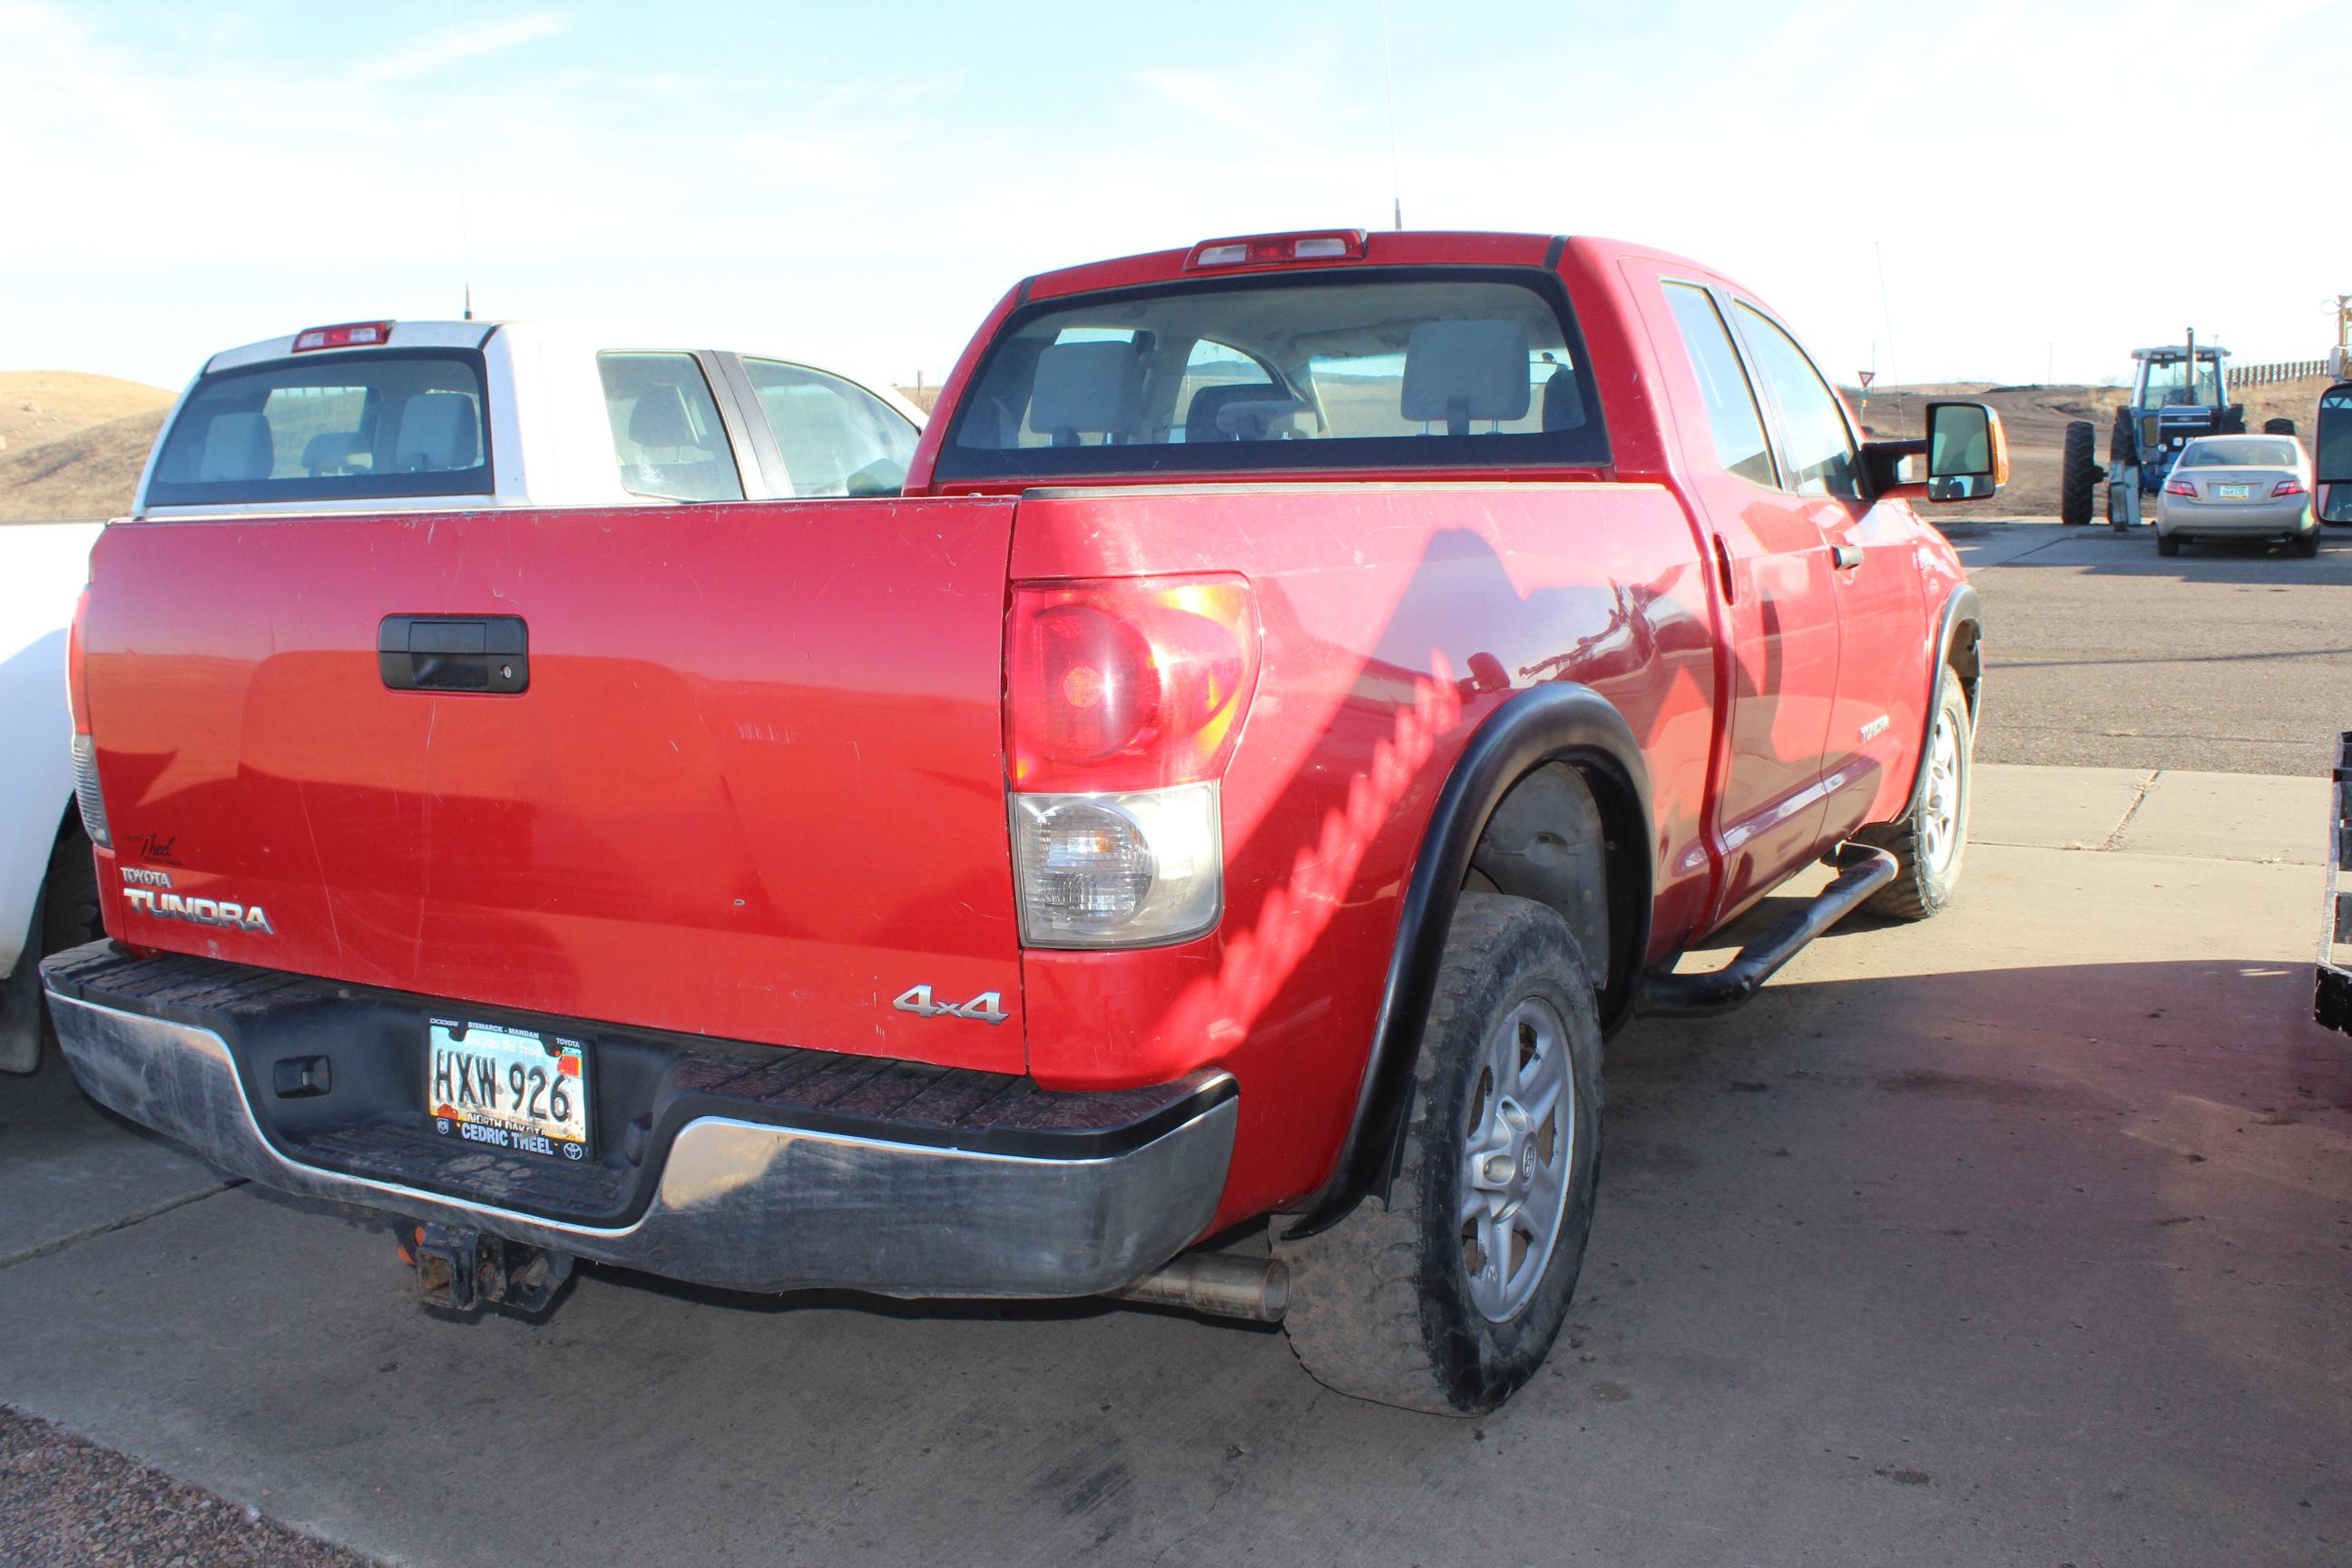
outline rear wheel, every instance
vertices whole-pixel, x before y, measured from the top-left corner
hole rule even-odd
[[[1858,842],[1890,851],[1899,863],[1896,877],[1864,905],[1871,913],[1912,921],[1936,914],[1951,901],[1962,868],[1969,824],[1972,772],[1973,726],[1966,695],[1958,676],[1947,666],[1940,674],[1935,712],[1922,764],[1926,775],[1910,811],[1895,823],[1863,828],[1853,836]]]
[[[2230,405],[2223,410],[2219,422],[2218,434],[2242,434],[2246,432],[2246,416],[2243,405]]]
[[[2119,407],[2116,411],[2111,430],[2109,458],[2111,463],[2130,464],[2137,459],[2129,408]]]
[[[93,851],[77,816],[69,809],[55,841],[16,965],[5,982],[0,982],[0,1070],[26,1073],[37,1068],[43,1045],[55,1042],[54,1022],[48,1017],[38,972],[42,957],[95,940],[102,932]]]
[[[2315,528],[2295,537],[2293,542],[2294,553],[2300,558],[2308,559],[2315,558],[2319,554],[2320,538]]]
[[[2095,489],[2101,471],[2095,456],[2095,427],[2088,421],[2072,421],[2065,426],[2063,449],[2060,494],[2060,520],[2067,525],[2086,525],[2091,521],[2095,509]]]
[[[1357,1398],[1435,1414],[1475,1415],[1496,1409],[1538,1369],[1562,1324],[1578,1279],[1591,1223],[1601,1144],[1601,1036],[1592,984],[1575,940],[1556,910],[1528,899],[1465,891],[1454,915],[1419,1052],[1402,1152],[1384,1208],[1376,1197],[1320,1235],[1292,1241],[1276,1233],[1273,1249],[1291,1271],[1285,1328],[1298,1360],[1319,1383]]]
[[[2181,536],[2176,533],[2172,534],[2159,533],[2157,542],[2158,552],[2160,556],[2172,557],[2179,555],[2183,540]]]
[[[2292,417],[2275,416],[2264,420],[2263,434],[2293,437],[2297,434],[2295,422]]]

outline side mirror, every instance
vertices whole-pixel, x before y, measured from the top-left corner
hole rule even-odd
[[[2010,478],[2010,462],[2005,435],[1998,414],[1985,404],[1938,401],[1928,405],[1926,412],[1927,459],[1927,499],[1932,502],[1967,500],[1992,497]]]
[[[2314,431],[2314,478],[2320,495],[2319,516],[2328,521],[2352,521],[2352,380],[2331,387],[2320,397]]]

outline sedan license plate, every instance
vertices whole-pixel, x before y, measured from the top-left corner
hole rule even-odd
[[[436,1133],[489,1147],[579,1162],[588,1155],[589,1057],[583,1041],[501,1026],[431,1019],[425,1092]]]
[[[2252,484],[2225,484],[2215,485],[2215,494],[2219,500],[2245,500],[2252,498]]]

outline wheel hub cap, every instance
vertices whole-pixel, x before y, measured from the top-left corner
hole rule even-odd
[[[1545,1271],[1564,1215],[1569,1173],[1574,1158],[1574,1094],[1564,1024],[1549,1001],[1529,997],[1506,1014],[1483,1045],[1479,1077],[1466,1114],[1458,1217],[1464,1265],[1473,1301],[1489,1321],[1507,1321],[1527,1306]]]
[[[1939,710],[1929,745],[1927,789],[1921,820],[1922,855],[1930,869],[1939,873],[1948,867],[1958,845],[1963,763],[1957,730],[1948,713]]]

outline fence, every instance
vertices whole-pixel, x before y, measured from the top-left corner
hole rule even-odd
[[[2265,384],[2327,375],[2331,373],[2331,363],[2326,359],[2260,364],[2229,366],[2226,374],[2227,384],[2231,387]]]

